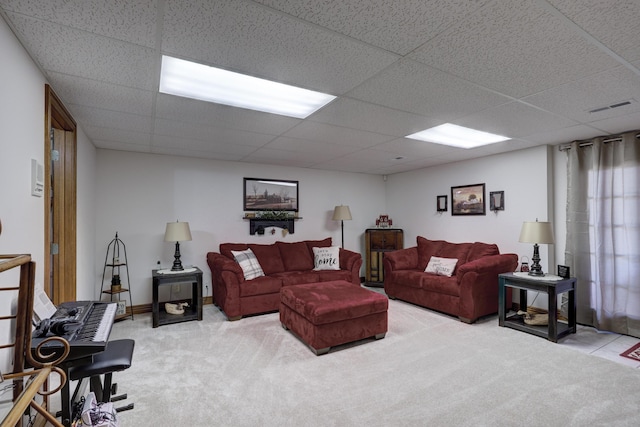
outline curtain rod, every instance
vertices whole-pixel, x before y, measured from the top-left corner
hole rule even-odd
[[[617,134],[605,136],[601,136],[597,137],[587,140],[577,140],[570,143],[559,144],[559,151],[566,151],[570,149],[573,142],[577,142],[580,148],[589,146],[593,145],[593,139],[598,138],[605,138],[602,143],[618,142],[622,140],[622,136],[625,132],[622,134]],[[640,130],[636,133],[636,138],[640,138]],[[635,131],[628,131],[633,132]]]

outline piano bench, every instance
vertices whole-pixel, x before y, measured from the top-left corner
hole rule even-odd
[[[74,394],[74,398],[83,384],[83,379],[90,378],[90,389],[95,395],[98,402],[107,402],[125,399],[126,395],[112,397],[112,393],[117,389],[116,384],[112,384],[112,373],[125,370],[131,367],[135,341],[131,339],[121,339],[108,342],[106,348],[103,352],[95,354],[91,363],[90,363],[69,368],[69,380],[76,381],[80,381],[77,386]],[[118,411],[133,409],[133,403],[121,408],[115,408]],[[101,383],[100,375],[104,375],[104,383]]]

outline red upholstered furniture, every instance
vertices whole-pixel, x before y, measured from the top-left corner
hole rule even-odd
[[[384,289],[389,298],[402,300],[459,317],[462,322],[473,323],[480,317],[498,312],[498,274],[512,272],[517,268],[517,254],[500,254],[497,245],[482,243],[452,243],[440,240],[434,241],[418,236],[416,246],[410,248],[384,253]],[[448,277],[425,272],[426,267],[433,256],[443,258],[454,258],[459,260],[452,276]],[[507,295],[507,301],[511,302],[511,295]]]
[[[207,260],[212,276],[212,289],[214,303],[223,310],[229,320],[237,320],[246,315],[278,311],[280,304],[280,288],[288,286],[329,281],[344,280],[360,288],[360,270],[362,263],[361,254],[340,248],[339,254],[339,270],[314,270],[313,247],[328,247],[332,245],[332,238],[321,240],[309,240],[291,243],[279,242],[267,244],[227,243],[220,244],[220,253],[210,251],[207,255]],[[245,280],[242,270],[230,251],[239,251],[248,249],[252,250],[266,275],[250,280]]]
[[[387,317],[388,299],[383,295],[343,281],[324,282],[281,288],[280,320],[284,329],[289,329],[310,347],[316,355],[326,354],[331,347],[371,337],[378,339],[384,338],[387,330]]]

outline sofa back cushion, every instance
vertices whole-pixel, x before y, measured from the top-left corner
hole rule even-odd
[[[285,268],[278,247],[274,244],[248,244],[249,248],[252,250],[259,262],[265,274],[268,275],[284,272]]]
[[[314,257],[314,253],[313,248],[316,247],[331,247],[332,245],[332,239],[333,238],[329,237],[322,240],[306,240],[304,241],[306,244],[308,248],[309,252],[312,257]]]
[[[466,263],[473,243],[452,243],[441,240],[430,240],[420,236],[417,237],[418,257],[418,267],[424,271],[433,256],[442,258],[457,259],[458,261],[456,267],[465,263]]]
[[[223,243],[219,245],[220,250],[220,254],[221,254],[230,259],[235,261],[235,259],[231,251],[243,251],[249,248],[249,245],[245,243]]]
[[[306,242],[305,241],[292,243],[278,242],[274,243],[278,248],[284,265],[285,271],[298,271],[313,270],[314,266],[314,262]]]
[[[500,253],[497,244],[490,244],[479,242],[474,242],[467,256],[466,262],[470,262],[476,260],[485,256],[497,255]]]

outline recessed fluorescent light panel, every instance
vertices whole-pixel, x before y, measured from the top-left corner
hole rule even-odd
[[[468,149],[503,141],[510,139],[510,138],[464,127],[448,123],[405,136],[408,138]]]
[[[305,118],[333,100],[335,96],[287,85],[245,75],[163,55],[159,92],[163,93],[243,108],[299,118]]]

